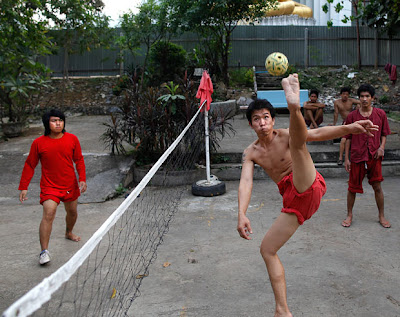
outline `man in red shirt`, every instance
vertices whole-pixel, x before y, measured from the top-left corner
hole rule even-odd
[[[50,257],[48,249],[49,242],[52,229],[52,224],[60,201],[63,201],[66,212],[66,230],[65,237],[73,241],[80,241],[80,237],[72,233],[72,231],[77,219],[77,203],[80,193],[85,192],[87,187],[86,182],[85,166],[79,141],[76,136],[65,131],[65,116],[61,111],[53,109],[43,115],[42,119],[45,129],[44,135],[34,140],[31,146],[30,152],[23,169],[19,187],[20,193],[19,197],[21,202],[27,200],[28,186],[34,174],[35,168],[40,160],[41,163],[40,202],[43,206],[43,215],[39,229],[40,242],[42,251],[39,256],[39,263],[42,265],[50,262]],[[74,163],[79,176],[79,184],[76,177]]]
[[[356,193],[363,193],[362,182],[366,174],[375,194],[375,198],[379,213],[379,223],[385,228],[391,228],[389,221],[384,218],[384,195],[381,186],[383,180],[382,173],[382,160],[384,156],[384,150],[386,142],[386,136],[391,133],[386,114],[382,109],[372,107],[372,102],[375,94],[375,90],[371,85],[363,84],[359,88],[357,93],[361,102],[361,107],[349,114],[346,120],[346,124],[350,124],[356,121],[368,119],[378,126],[379,130],[374,133],[374,137],[365,137],[362,135],[350,135],[346,136],[345,155],[345,167],[349,174],[347,201],[348,214],[346,219],[342,222],[342,226],[347,227],[351,226],[353,215],[353,208],[356,196]],[[349,151],[351,157],[349,158]]]

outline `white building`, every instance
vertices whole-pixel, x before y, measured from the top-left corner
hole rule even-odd
[[[328,13],[323,12],[322,6],[328,2],[325,0],[298,0],[299,3],[306,5],[311,8],[312,8],[313,12],[313,17],[315,20],[315,25],[320,26],[326,26],[328,21],[332,19],[334,26],[349,26],[352,24],[349,22],[346,24],[341,21],[345,16],[350,17],[352,14],[352,7],[351,0],[346,0],[338,1],[340,0],[335,0],[333,4],[328,4],[330,9]],[[335,12],[335,7],[338,2],[342,4],[344,8],[338,13]]]
[[[350,17],[352,14],[352,5],[351,0],[335,0],[333,4],[328,4],[327,2],[326,0],[297,0],[296,2],[307,6],[312,9],[313,13],[313,18],[304,18],[297,15],[284,15],[268,17],[263,19],[259,24],[262,25],[307,25],[326,26],[328,21],[332,20],[334,26],[350,26],[351,22],[345,23],[341,21],[346,17],[344,16]],[[338,14],[335,10],[335,7],[339,3],[344,7]],[[327,3],[330,10],[326,14],[322,9],[322,8]]]

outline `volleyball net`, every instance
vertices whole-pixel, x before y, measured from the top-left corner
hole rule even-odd
[[[14,303],[3,313],[3,317],[29,316],[126,316],[131,304],[140,294],[139,288],[143,280],[149,273],[149,266],[155,258],[157,249],[168,230],[170,221],[178,207],[182,194],[188,190],[187,186],[174,186],[169,176],[179,171],[193,167],[200,154],[204,151],[204,142],[193,142],[200,137],[204,140],[204,122],[199,118],[200,108],[179,136],[159,159],[130,194],[84,245],[69,261]],[[161,175],[162,186],[152,186],[151,181],[155,175]]]

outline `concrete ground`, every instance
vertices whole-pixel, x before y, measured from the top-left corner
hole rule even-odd
[[[140,289],[141,296],[136,299],[128,313],[129,316],[273,316],[274,301],[265,266],[259,253],[259,246],[264,234],[280,212],[281,198],[274,183],[269,180],[255,181],[251,205],[248,212],[254,232],[251,242],[241,239],[236,231],[238,181],[228,181],[226,194],[212,198],[191,196],[189,186],[162,245],[158,249],[158,255]],[[400,182],[398,177],[387,177],[382,184],[385,195],[386,214],[393,226],[388,230],[379,225],[373,191],[365,181],[365,194],[356,196],[354,224],[348,229],[339,225],[346,215],[346,178],[327,179],[328,192],[324,197],[319,211],[303,225],[279,253],[286,270],[289,305],[296,316],[400,316],[400,215],[398,211]],[[18,200],[18,184],[23,164],[33,139],[41,133],[40,124],[33,125],[27,136],[0,143],[0,230],[1,234],[0,255],[0,312],[43,279],[56,270],[79,249],[122,202],[121,198],[104,202],[104,198],[119,184],[130,162],[109,157],[98,138],[104,130],[102,123],[108,117],[68,117],[67,130],[77,135],[81,142],[87,164],[89,187],[79,206],[79,218],[74,231],[82,237],[82,242],[74,243],[64,239],[64,214],[61,208],[57,214],[50,243],[53,259],[49,266],[39,267],[38,262],[39,245],[37,231],[41,216],[41,208],[38,203],[39,179],[36,175],[30,188],[30,199],[22,205]],[[240,137],[252,130],[243,130],[220,147],[240,147],[240,152],[249,143]],[[170,266],[164,267],[166,261]]]

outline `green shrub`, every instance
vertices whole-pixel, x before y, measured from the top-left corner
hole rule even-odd
[[[160,41],[152,46],[150,51],[149,58],[149,64],[150,84],[153,86],[158,86],[163,83],[171,81],[176,81],[184,72],[187,62],[187,54],[183,47],[179,45],[172,43],[164,41]]]
[[[146,87],[139,93],[134,77],[131,84],[126,90],[122,107],[123,120],[118,121],[118,130],[123,132],[127,136],[125,140],[135,147],[135,157],[137,165],[146,165],[156,162],[182,131],[198,110],[199,100],[195,97],[198,86],[188,79],[187,72],[184,77],[178,80],[179,85],[171,82],[163,87]],[[195,157],[199,160],[204,157],[204,120],[198,118],[190,130],[191,138],[182,143],[171,158],[178,158],[180,162],[186,157]],[[229,113],[220,113],[215,111],[209,113],[209,126],[210,150],[214,151],[218,146],[220,140],[227,134],[235,133],[229,120],[233,116]],[[108,135],[113,136],[116,129],[112,126]],[[181,166],[181,168],[193,168],[193,166]],[[105,141],[112,140],[109,136]],[[111,141],[107,142],[112,145]]]
[[[253,77],[254,75],[252,68],[240,68],[238,69],[234,69],[229,71],[230,81],[230,86],[233,87],[253,87],[254,83]]]
[[[379,102],[382,104],[385,104],[389,102],[390,100],[390,99],[387,95],[383,95],[379,98]]]
[[[122,75],[124,76],[119,77],[116,84],[112,86],[112,91],[115,96],[119,96],[123,90],[127,88],[130,82],[130,77],[126,75]]]

